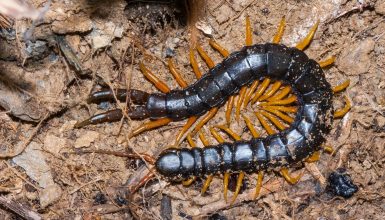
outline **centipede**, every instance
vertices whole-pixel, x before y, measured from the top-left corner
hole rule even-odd
[[[157,157],[141,154],[130,156],[137,159],[141,158],[153,165],[149,172],[136,187],[134,191],[153,177],[155,171],[167,180],[188,186],[198,178],[206,178],[202,188],[202,194],[206,192],[214,176],[223,176],[224,198],[227,202],[229,179],[231,174],[238,174],[236,188],[233,194],[232,203],[237,198],[243,180],[246,174],[258,173],[254,198],[257,198],[262,186],[264,172],[277,172],[292,185],[298,182],[301,176],[292,177],[288,169],[294,164],[318,161],[321,150],[332,152],[333,148],[324,145],[326,136],[332,128],[333,120],[344,116],[352,106],[345,95],[345,107],[334,110],[333,101],[334,94],[341,92],[349,86],[349,79],[333,88],[327,80],[323,69],[334,63],[334,56],[318,62],[308,57],[303,51],[309,46],[319,25],[318,20],[306,36],[294,48],[280,44],[287,20],[282,18],[272,42],[263,44],[253,44],[250,18],[246,16],[245,46],[236,52],[231,53],[217,42],[210,38],[209,44],[224,57],[222,62],[215,64],[199,44],[189,51],[190,64],[198,80],[189,86],[170,59],[167,63],[171,73],[181,88],[172,90],[154,74],[141,62],[138,66],[144,75],[160,92],[151,94],[140,90],[110,89],[91,93],[88,102],[97,102],[116,99],[123,101],[129,99],[131,103],[127,112],[117,109],[98,114],[76,124],[77,128],[93,124],[121,120],[125,113],[132,119],[150,120],[132,131],[130,138],[143,132],[163,126],[175,121],[187,121],[176,137],[174,146],[166,149]],[[201,130],[206,123],[215,116],[219,108],[225,106],[225,123],[208,129],[219,144],[210,144]],[[252,137],[245,140],[230,128],[233,112],[237,121],[242,118]],[[252,106],[254,116],[266,133],[265,137],[254,127],[252,119],[240,111]],[[196,51],[210,70],[204,74],[200,71],[195,55]],[[192,137],[198,134],[204,148],[197,147]],[[218,131],[228,134],[234,141],[227,141]],[[180,142],[186,139],[190,147],[180,147]]]

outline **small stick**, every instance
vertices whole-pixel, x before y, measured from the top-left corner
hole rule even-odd
[[[0,196],[0,206],[4,207],[10,210],[15,214],[20,217],[27,220],[41,220],[42,218],[39,214],[25,207],[19,203],[9,199],[4,196]]]

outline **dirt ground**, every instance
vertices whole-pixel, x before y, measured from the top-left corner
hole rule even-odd
[[[219,0],[207,1],[204,15],[200,15],[195,31],[187,24],[185,8],[164,1],[156,3],[142,3],[120,0],[108,1],[86,0],[53,0],[42,22],[32,22],[28,20],[16,20],[11,28],[0,30],[0,219],[7,219],[165,219],[385,219],[385,211],[385,7],[385,1],[346,0],[270,1],[238,0]],[[282,43],[292,47],[303,38],[318,18],[320,25],[313,41],[306,53],[317,62],[333,55],[337,58],[335,64],[325,70],[328,81],[334,86],[350,78],[349,89],[334,97],[335,108],[343,107],[343,94],[353,103],[350,112],[333,123],[333,130],[327,137],[326,144],[336,149],[335,155],[323,154],[317,163],[296,167],[293,171],[304,174],[300,182],[292,187],[274,173],[266,173],[260,198],[252,200],[257,174],[247,175],[244,191],[233,205],[224,202],[222,180],[219,176],[215,177],[208,191],[201,197],[202,181],[198,180],[189,187],[170,183],[158,176],[132,195],[129,190],[148,170],[143,162],[125,158],[124,153],[138,152],[155,155],[174,143],[175,134],[184,122],[174,122],[164,127],[146,132],[130,139],[128,134],[144,122],[124,119],[119,122],[92,125],[79,129],[73,128],[76,122],[110,109],[124,108],[125,103],[116,104],[104,102],[100,104],[88,104],[86,100],[89,94],[102,88],[133,88],[155,93],[157,89],[139,72],[140,60],[172,88],[179,88],[167,68],[166,57],[172,57],[188,84],[196,80],[189,62],[189,49],[192,41],[198,41],[216,63],[221,62],[221,56],[208,45],[208,38],[213,38],[230,51],[237,51],[243,46],[245,37],[245,16],[250,15],[254,43],[271,42],[281,18],[285,15],[287,23]],[[325,177],[338,168],[345,168],[360,190],[351,198],[337,197],[325,190]],[[250,137],[242,123],[234,123],[230,126],[244,138]],[[224,123],[224,111],[222,107],[209,125]],[[43,7],[45,0],[31,0],[32,5],[37,8]],[[217,143],[209,134],[207,125],[204,129],[211,143]],[[207,71],[206,65],[199,59],[200,69]],[[184,140],[180,146],[188,147]]]

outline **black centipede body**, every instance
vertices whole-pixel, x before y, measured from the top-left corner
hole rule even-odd
[[[186,178],[190,176],[202,176],[208,174],[223,173],[229,171],[235,172],[239,171],[252,172],[261,170],[278,168],[305,159],[319,149],[320,143],[324,140],[324,136],[330,129],[330,125],[333,119],[332,97],[333,93],[330,85],[326,80],[324,73],[317,62],[308,58],[305,53],[295,48],[290,48],[283,45],[270,43],[248,46],[237,52],[233,53],[221,63],[212,69],[197,82],[182,90],[174,90],[166,94],[153,94],[149,95],[146,107],[149,117],[153,119],[167,117],[176,120],[180,120],[205,113],[211,108],[223,105],[230,96],[236,94],[240,88],[265,77],[282,81],[291,86],[296,96],[299,106],[294,123],[287,129],[279,133],[263,138],[254,138],[248,141],[237,141],[233,143],[225,143],[200,149],[168,149],[161,154],[156,163],[156,167],[159,173],[170,178]]]

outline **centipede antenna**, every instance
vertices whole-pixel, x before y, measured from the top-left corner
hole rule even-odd
[[[149,130],[163,126],[169,124],[173,120],[169,118],[163,118],[154,121],[150,121],[146,123],[143,124],[134,130],[129,136],[129,138],[133,137],[139,134]]]
[[[320,157],[320,151],[317,151],[315,152],[309,157],[304,161],[308,163],[312,163],[318,161],[319,161]]]
[[[276,34],[273,39],[272,43],[274,43],[278,44],[280,42],[284,32],[285,28],[286,20],[285,21],[285,16],[283,16],[278,27],[277,33]]]
[[[196,76],[197,79],[200,79],[202,77],[202,73],[199,68],[198,64],[195,57],[194,49],[192,48],[190,48],[189,55],[190,63],[192,67],[193,71]]]
[[[351,107],[351,103],[347,96],[344,96],[345,101],[345,105],[342,109],[338,110],[337,109],[334,113],[334,118],[340,118],[344,116],[348,111],[349,113],[349,111]]]
[[[279,100],[268,102],[261,103],[260,106],[265,106],[282,105],[287,105],[293,103],[297,101],[297,97],[295,96],[291,96],[285,99]]]
[[[286,96],[291,92],[291,90],[290,86],[284,86],[286,87],[282,87],[284,88],[282,89],[274,95],[266,100],[270,101],[275,101],[280,100]]]
[[[281,123],[278,118],[271,114],[265,111],[261,110],[260,113],[267,118],[280,130],[283,130],[287,127]]]
[[[156,175],[154,174],[155,168],[151,168],[153,169],[150,169],[149,173],[142,178],[137,185],[136,185],[131,189],[131,193],[135,193],[140,187],[144,185]]]
[[[294,118],[291,117],[281,112],[280,111],[273,108],[272,107],[274,106],[262,106],[262,109],[271,113],[277,116],[283,120],[288,123],[292,123],[294,122]]]
[[[173,145],[178,146],[182,138],[185,134],[196,121],[197,121],[198,117],[199,116],[193,116],[189,118],[186,123],[183,127],[178,134],[176,138],[175,143],[175,144]]]
[[[187,82],[184,80],[180,73],[176,68],[171,58],[169,58],[168,61],[168,66],[171,73],[177,82],[180,87],[185,88],[188,86]]]
[[[263,171],[259,171],[258,173],[258,177],[257,180],[255,193],[253,199],[255,199],[259,196],[262,186],[263,179],[264,173]]]
[[[310,30],[306,37],[300,42],[296,45],[296,48],[300,50],[303,50],[309,45],[313,38],[320,22],[320,20],[318,20]]]
[[[349,79],[340,84],[336,86],[332,89],[334,93],[337,93],[342,91],[347,88],[350,84],[350,80]]]
[[[240,191],[242,184],[245,174],[244,172],[240,172],[238,176],[237,182],[236,185],[236,189],[233,196],[231,203],[231,205],[234,203]]]
[[[252,39],[252,29],[250,20],[249,16],[246,16],[246,34],[245,45],[247,46],[251,46],[253,44]]]
[[[231,122],[231,115],[234,104],[235,98],[234,94],[233,96],[230,96],[228,101],[227,102],[225,114],[226,122],[227,125],[229,126]]]
[[[170,92],[170,88],[162,81],[158,78],[148,69],[145,66],[141,61],[139,65],[141,71],[146,78],[152,83],[154,84],[157,89],[164,93],[168,93]]]
[[[245,96],[243,108],[246,108],[250,100],[252,95],[257,88],[259,84],[259,80],[255,80],[257,81],[254,81],[250,87],[248,89]]]
[[[258,111],[256,111],[255,114],[261,124],[269,135],[275,134],[276,133],[267,122],[260,112]]]
[[[192,132],[193,135],[197,133],[208,121],[214,117],[218,110],[218,107],[214,107],[216,108],[213,108],[203,117],[201,121],[199,121],[197,125]]]
[[[224,199],[227,204],[228,199],[227,195],[228,193],[228,189],[230,174],[229,172],[225,172],[224,175],[223,179],[224,191],[223,190],[224,194]]]
[[[334,63],[336,59],[334,56],[330,56],[332,57],[329,57],[325,60],[320,61],[319,64],[321,68],[324,68],[329,66],[333,64],[334,64]]]
[[[214,40],[212,39],[209,40],[209,45],[216,50],[224,57],[225,57],[225,58],[229,56],[230,54],[227,49],[226,49]]]
[[[247,86],[243,86],[245,87],[242,87],[237,97],[238,97],[236,105],[236,110],[235,114],[236,118],[236,121],[239,122],[241,108],[247,91]]]
[[[265,91],[270,84],[271,80],[269,78],[265,78],[257,90],[253,98],[252,99],[251,103],[254,104],[258,99]]]
[[[281,87],[282,83],[281,81],[276,81],[271,87],[271,88],[262,95],[258,100],[259,101],[263,101],[269,98],[277,92],[280,87]]]
[[[287,168],[283,168],[280,170],[280,174],[284,177],[287,182],[293,185],[297,183],[299,181],[303,174],[299,174],[298,176],[294,177],[292,177],[289,173],[288,169]]]
[[[210,69],[214,67],[215,65],[213,61],[209,56],[198,43],[196,47],[196,48],[198,52],[198,53],[205,62]]]

